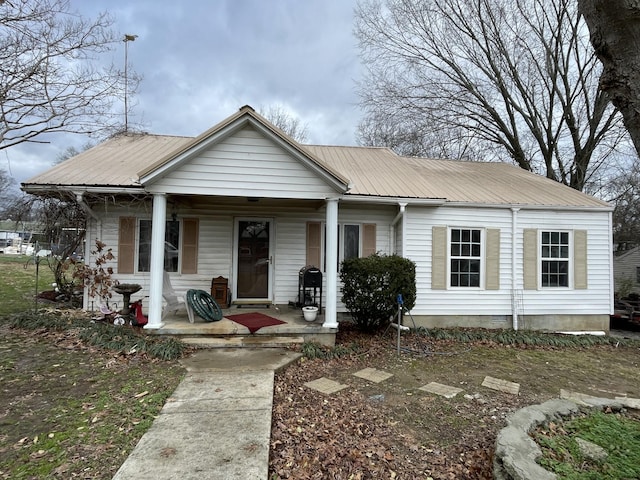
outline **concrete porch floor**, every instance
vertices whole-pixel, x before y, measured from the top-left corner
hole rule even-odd
[[[304,320],[301,309],[283,305],[265,307],[257,306],[237,306],[233,305],[223,311],[223,319],[215,322],[206,322],[196,315],[194,324],[189,322],[186,311],[175,314],[169,315],[163,320],[164,326],[158,329],[149,329],[147,333],[161,335],[172,335],[190,344],[204,348],[227,347],[280,347],[292,344],[314,341],[322,345],[334,346],[337,328],[326,328],[322,326],[324,321],[324,314],[319,314],[314,322],[308,322]],[[259,312],[284,322],[283,324],[264,327],[251,334],[248,328],[227,318],[227,315]]]

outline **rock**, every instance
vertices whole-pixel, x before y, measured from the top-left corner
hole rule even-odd
[[[609,454],[603,448],[598,445],[586,440],[577,437],[575,440],[578,445],[582,455],[591,460],[599,462],[605,460]]]

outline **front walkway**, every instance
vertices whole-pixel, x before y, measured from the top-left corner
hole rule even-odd
[[[278,349],[247,350],[227,349],[223,350],[202,350],[182,362],[189,372],[167,402],[153,424],[115,475],[113,480],[182,480],[223,479],[227,480],[267,479],[268,470],[274,376],[274,371],[299,358],[300,354]]]

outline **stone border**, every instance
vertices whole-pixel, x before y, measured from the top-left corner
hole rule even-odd
[[[538,426],[553,421],[560,421],[564,417],[579,412],[581,406],[603,410],[607,408],[618,411],[624,408],[637,408],[637,399],[628,399],[619,397],[614,400],[564,392],[560,392],[564,398],[553,399],[541,404],[522,408],[507,418],[507,426],[498,433],[494,458],[493,472],[495,480],[549,480],[556,479],[557,475],[548,471],[535,462],[543,454],[536,442],[529,436],[529,432]]]

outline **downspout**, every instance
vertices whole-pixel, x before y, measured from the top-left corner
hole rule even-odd
[[[408,203],[399,203],[400,210],[392,221],[390,227],[390,234],[392,243],[395,247],[393,253],[397,253],[396,237],[395,233],[396,229],[396,225],[402,218],[402,226],[401,224],[402,232],[402,239],[401,252],[403,257],[405,252],[404,246],[405,244],[405,224],[404,219],[405,209]]]
[[[512,271],[511,273],[512,283],[512,316],[513,328],[516,332],[518,329],[517,293],[517,259],[516,255],[517,249],[517,237],[516,233],[518,224],[517,219],[517,214],[520,209],[519,207],[511,207],[512,214],[511,239],[511,257],[512,263],[511,267]]]
[[[94,219],[99,220],[96,214],[86,202],[84,199],[83,192],[76,192],[76,200],[77,202],[85,212],[86,213]]]
[[[614,315],[615,301],[615,287],[614,266],[613,243],[613,222],[612,218],[613,212],[609,212],[608,218],[610,235],[609,236],[609,264],[610,286],[610,315]]]

